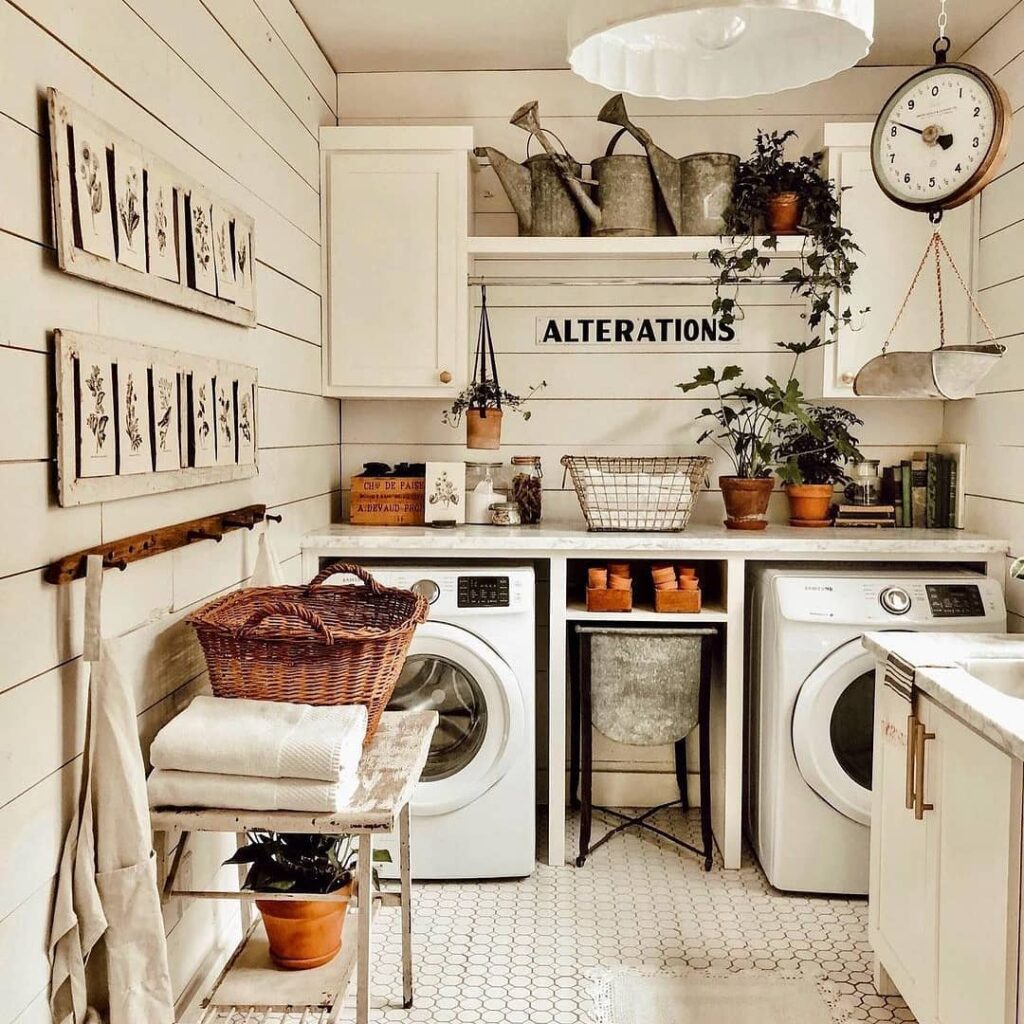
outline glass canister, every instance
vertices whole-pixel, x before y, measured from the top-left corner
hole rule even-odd
[[[491,505],[509,500],[509,486],[508,475],[505,465],[500,462],[486,462],[466,461],[466,522],[470,524],[492,525],[490,510]]]
[[[540,523],[542,515],[542,481],[543,475],[540,456],[514,456],[511,460],[513,471],[511,486],[511,498],[518,506],[522,523],[528,525]]]
[[[853,463],[850,469],[850,481],[844,489],[845,498],[852,504],[860,506],[869,506],[878,505],[881,501],[881,479],[879,473],[880,460],[872,460],[868,459]]]

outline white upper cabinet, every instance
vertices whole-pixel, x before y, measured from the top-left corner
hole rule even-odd
[[[468,378],[467,245],[469,211],[468,162],[474,141],[471,127],[340,127],[321,129],[323,270],[324,274],[323,392],[337,397],[448,397],[463,388]]]
[[[839,296],[840,303],[854,312],[852,325],[840,329],[838,342],[806,359],[804,386],[809,396],[844,399],[853,396],[853,382],[859,369],[880,352],[923,254],[933,229],[926,214],[902,209],[888,199],[876,183],[871,166],[870,143],[873,124],[826,124],[827,175],[841,188],[841,219],[862,251],[854,256],[858,266],[851,296]],[[929,350],[940,345],[934,264],[930,261],[923,271],[890,345],[892,350]],[[969,287],[973,287],[978,241],[978,200],[943,214],[941,234]],[[943,286],[947,344],[963,344],[975,340],[970,304],[950,267],[943,261]]]

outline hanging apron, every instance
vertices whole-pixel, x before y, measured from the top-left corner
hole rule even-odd
[[[96,1001],[107,1003],[107,1024],[174,1024],[175,1017],[145,783],[145,770],[139,743],[133,690],[123,682],[116,664],[116,645],[103,640],[100,631],[100,599],[103,569],[101,556],[88,556],[83,658],[90,663],[89,709],[81,801],[66,838],[60,866],[50,940],[52,958],[50,1000],[54,1024],[82,1024],[93,1016],[86,984],[86,962],[102,937],[106,961],[106,991]]]

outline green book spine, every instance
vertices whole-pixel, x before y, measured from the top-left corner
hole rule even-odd
[[[911,525],[916,528],[922,528],[926,526],[927,495],[927,460],[924,453],[915,453],[911,466]]]
[[[957,512],[957,498],[959,465],[958,460],[952,456],[948,456],[949,468],[948,494],[949,510],[948,514],[949,522],[950,528],[960,528],[962,524],[958,521]]]
[[[949,487],[950,468],[951,462],[949,457],[941,454],[938,456],[939,464],[938,484],[939,492],[937,497],[938,513],[938,525],[943,528],[951,527],[950,516]]]
[[[939,525],[938,514],[938,460],[935,452],[928,452],[926,456],[925,483],[926,490],[925,495],[925,518],[924,525],[928,528],[934,528]]]
[[[899,464],[892,466],[893,494],[893,502],[895,509],[895,521],[897,526],[903,526],[903,486],[902,479],[903,467]]]
[[[902,475],[903,514],[902,525],[909,528],[912,524],[912,463],[906,459],[901,462]]]

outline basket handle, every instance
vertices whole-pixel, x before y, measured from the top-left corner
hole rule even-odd
[[[380,583],[363,567],[355,564],[344,562],[335,562],[323,569],[307,584],[307,591],[318,588],[330,577],[337,574],[344,574],[353,575],[360,579],[373,595],[380,596],[388,589]]]
[[[334,638],[325,622],[314,610],[296,602],[280,600],[271,602],[256,610],[236,632],[239,639],[258,639],[258,626],[268,617],[275,614],[297,617],[321,634],[326,645],[333,645]]]

